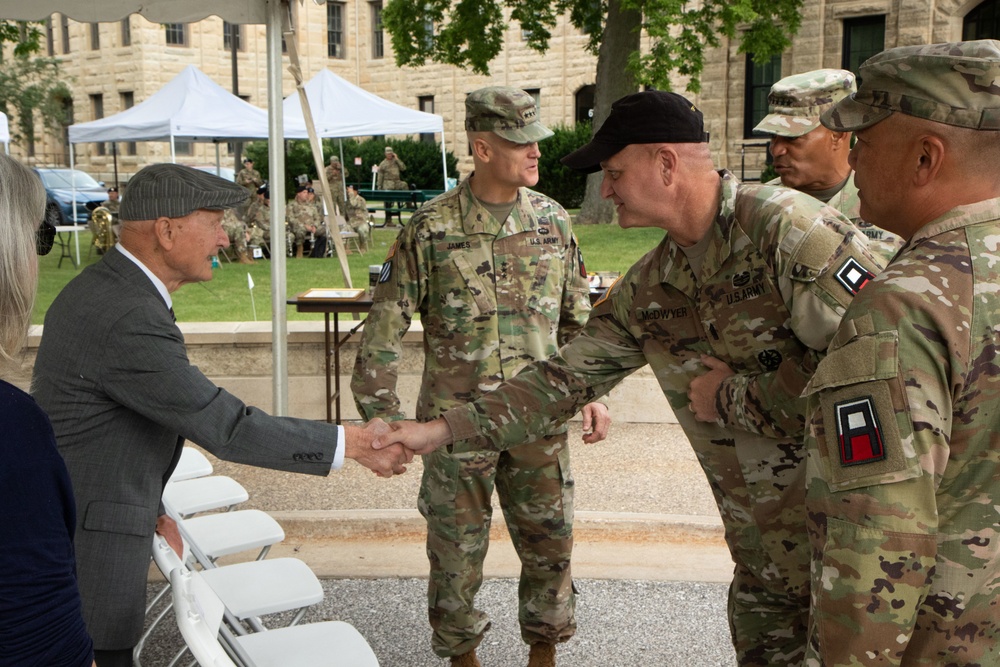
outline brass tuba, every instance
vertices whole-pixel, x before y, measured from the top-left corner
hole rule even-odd
[[[101,253],[108,251],[114,246],[116,242],[115,233],[113,228],[114,216],[108,208],[102,206],[94,209],[91,215],[92,227],[94,234],[93,243]]]

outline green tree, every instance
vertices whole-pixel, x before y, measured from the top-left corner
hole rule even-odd
[[[16,117],[16,122],[11,128],[11,140],[17,142],[35,138],[36,122],[39,117],[44,125],[53,129],[58,129],[67,122],[62,101],[71,96],[69,85],[62,79],[59,60],[34,56],[41,48],[41,31],[36,24],[0,20],[0,111]],[[13,48],[9,57],[3,57],[5,44],[13,43]]]
[[[488,74],[490,61],[498,55],[503,45],[502,35],[508,24],[504,9],[509,10],[511,22],[517,22],[528,37],[527,46],[545,53],[558,16],[567,14],[571,23],[589,36],[588,50],[597,54],[594,128],[599,128],[610,111],[610,103],[644,85],[670,91],[673,73],[687,77],[687,91],[699,92],[706,50],[721,45],[721,39],[739,39],[739,51],[751,53],[762,62],[787,48],[800,23],[801,0],[706,0],[696,3],[679,0],[479,0],[390,0],[383,11],[383,23],[391,38],[397,65],[419,66],[430,60]],[[587,193],[580,216],[583,222],[609,222],[613,215],[611,206],[599,201],[599,174],[588,178]],[[651,37],[651,49],[644,56],[638,49],[641,28]]]
[[[554,135],[540,143],[541,156],[538,167],[540,179],[534,189],[551,197],[567,208],[579,208],[583,202],[586,184],[586,176],[578,171],[568,168],[560,162],[560,158],[581,147],[588,142],[591,136],[591,128],[589,123],[579,123],[575,126],[556,126],[552,128]]]

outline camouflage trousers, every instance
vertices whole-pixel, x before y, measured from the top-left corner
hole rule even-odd
[[[737,564],[728,597],[728,610],[731,634],[740,667],[797,667],[803,664],[808,637],[809,596],[797,596],[783,590],[775,591],[772,585],[762,581],[747,567]]]
[[[428,525],[427,552],[430,563],[428,599],[433,651],[441,658],[465,653],[477,647],[490,626],[489,617],[473,604],[483,580],[483,563],[488,547],[492,511],[491,498],[495,486],[513,544],[522,562],[519,587],[519,619],[522,639],[527,643],[557,643],[567,641],[575,632],[575,602],[570,565],[572,546],[573,488],[566,434],[558,434],[499,453],[483,452],[455,455],[439,450],[423,458],[424,468],[418,506]]]
[[[245,254],[247,250],[246,228],[245,224],[238,220],[231,223],[224,223],[223,226],[229,238],[231,244],[238,254]]]

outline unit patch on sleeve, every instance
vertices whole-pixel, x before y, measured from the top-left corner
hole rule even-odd
[[[873,399],[869,396],[834,404],[837,437],[840,461],[843,466],[852,466],[885,460],[886,455],[883,431],[878,420]]]
[[[855,295],[875,276],[862,265],[855,258],[848,258],[837,271],[835,275],[837,280],[851,295]]]

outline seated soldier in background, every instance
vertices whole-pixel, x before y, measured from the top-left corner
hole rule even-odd
[[[269,190],[266,183],[258,188],[256,197],[250,205],[246,218],[249,231],[249,245],[260,247],[269,258],[270,226]]]
[[[354,232],[358,233],[360,250],[363,254],[368,251],[370,230],[367,202],[357,191],[354,186],[348,184],[345,216],[348,224]]]
[[[249,256],[247,245],[248,238],[247,227],[245,223],[238,215],[235,207],[225,210],[222,220],[222,224],[237,255],[239,263],[246,264],[253,264],[254,260]]]
[[[287,203],[286,212],[286,230],[296,258],[302,258],[304,244],[307,233],[307,226],[311,225],[315,227],[320,224],[321,219],[314,203],[314,190],[310,187],[303,185],[298,187],[294,198]]]

